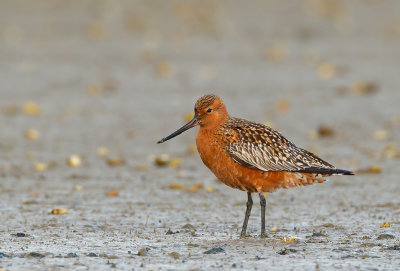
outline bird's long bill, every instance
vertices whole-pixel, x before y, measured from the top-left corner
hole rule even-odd
[[[187,130],[198,125],[199,125],[198,119],[196,113],[195,115],[191,121],[190,121],[182,127],[173,133],[168,136],[164,138],[163,138],[157,142],[159,144],[164,142],[168,140],[177,136]]]

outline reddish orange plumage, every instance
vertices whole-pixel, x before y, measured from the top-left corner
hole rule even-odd
[[[245,236],[247,224],[252,204],[251,193],[259,192],[262,208],[262,236],[265,236],[265,200],[261,192],[270,192],[280,188],[287,188],[312,184],[316,182],[320,183],[325,181],[324,177],[334,174],[352,175],[350,171],[338,169],[310,152],[296,146],[276,131],[264,125],[237,118],[230,117],[222,100],[214,95],[205,95],[198,100],[195,105],[195,115],[193,120],[169,136],[159,141],[161,143],[180,134],[186,130],[195,126],[201,125],[196,138],[197,149],[203,162],[215,175],[221,181],[228,186],[248,192],[248,204],[241,235]]]
[[[214,135],[209,130],[200,128],[196,138],[197,148],[203,163],[215,174],[218,179],[228,186],[248,192],[272,192],[279,188],[288,188],[292,187],[312,184],[314,182],[322,182],[326,180],[320,178],[316,178],[316,174],[278,171],[264,171],[257,169],[244,166],[236,162],[228,153],[225,149],[224,144],[219,135]]]

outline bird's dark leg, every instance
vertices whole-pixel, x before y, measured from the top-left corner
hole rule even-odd
[[[260,193],[259,193],[261,209],[261,238],[265,238],[266,237],[265,228],[265,215],[266,201],[264,196],[262,192]]]
[[[249,218],[250,216],[253,203],[252,197],[250,192],[247,192],[248,200],[246,205],[247,207],[244,220],[240,237],[244,237],[246,236],[246,232]]]

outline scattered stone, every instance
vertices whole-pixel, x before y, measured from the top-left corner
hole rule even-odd
[[[114,190],[110,191],[107,193],[107,197],[116,197],[120,194],[118,193],[120,192]]]
[[[69,253],[65,256],[63,257],[66,258],[75,258],[79,256],[75,253]]]
[[[193,145],[189,145],[187,149],[188,153],[192,154],[197,152],[197,148],[196,145],[192,144]]]
[[[276,110],[281,114],[287,113],[289,110],[291,105],[289,100],[285,99],[281,100],[279,100],[276,105]]]
[[[393,245],[395,246],[387,247],[387,250],[393,250],[400,251],[400,245]]]
[[[0,259],[6,257],[10,258],[10,256],[3,252],[0,252]]]
[[[199,247],[199,244],[189,243],[186,245],[189,247]]]
[[[283,60],[286,56],[286,49],[284,45],[284,44],[279,43],[275,43],[269,45],[266,50],[266,55],[265,55],[267,59],[268,60],[272,62],[279,62]]]
[[[22,204],[27,205],[39,204],[40,203],[36,200],[28,200],[23,202],[22,203]]]
[[[221,252],[225,253],[226,252],[223,248],[219,247],[215,247],[211,249],[204,252],[202,253],[205,254],[212,254],[223,253]]]
[[[137,254],[137,255],[142,256],[147,256],[151,255],[147,252],[151,249],[147,248],[143,248],[139,250]]]
[[[191,111],[187,112],[184,116],[184,121],[187,122],[191,121],[193,119],[194,115],[194,111]]]
[[[343,259],[355,258],[355,256],[348,254],[349,255],[345,255],[340,258]]]
[[[321,78],[326,80],[331,79],[337,75],[337,68],[333,65],[327,62],[323,62],[319,64],[317,68],[317,73],[320,77]]]
[[[334,135],[335,134],[333,129],[332,128],[325,125],[320,125],[318,128],[318,135],[321,137],[333,137]]]
[[[377,238],[377,240],[392,239],[396,238],[395,237],[394,235],[388,234],[380,234]]]
[[[82,163],[81,157],[78,155],[71,155],[67,160],[67,164],[71,167],[79,167]]]
[[[119,259],[119,257],[115,255],[106,255],[106,257],[105,258],[110,260],[115,259]]]
[[[313,232],[312,237],[326,237],[326,234],[325,234],[321,232]]]
[[[382,141],[387,140],[390,138],[390,131],[385,129],[379,129],[381,130],[376,130],[373,135],[374,139],[378,141]]]
[[[387,143],[387,144],[381,152],[381,156],[385,157],[386,158],[400,158],[400,149],[395,141],[391,141]]]
[[[294,253],[298,251],[295,249],[291,249],[291,248],[289,249],[285,248],[277,252],[279,255],[288,255],[290,253]]]
[[[179,167],[181,165],[182,161],[182,160],[178,158],[174,158],[176,159],[172,159],[169,163],[169,166],[173,168]]]
[[[98,20],[94,20],[90,22],[89,22],[86,27],[87,35],[88,39],[92,41],[98,41],[104,39],[107,35],[108,33],[106,25],[102,21]]]
[[[358,95],[365,95],[372,94],[376,93],[379,89],[379,87],[376,83],[372,82],[360,81],[355,81],[350,87],[350,91]]]
[[[168,229],[168,232],[167,230],[166,235],[176,234],[180,232],[179,231],[175,231],[175,232],[170,229]]]
[[[179,253],[178,253],[174,251],[168,254],[168,255],[176,260],[177,258],[178,260],[180,256]]]
[[[190,224],[185,224],[182,228],[184,229],[195,230],[197,229],[192,225]]]
[[[99,255],[95,253],[92,252],[86,255],[89,257],[98,257]]]
[[[334,227],[334,224],[330,223],[326,223],[324,224],[323,224],[319,227],[328,227],[326,228],[330,227]]]
[[[40,134],[38,130],[32,128],[30,129],[25,130],[24,135],[25,138],[29,140],[37,140],[40,136]]]
[[[110,268],[116,268],[116,263],[113,263],[109,261],[107,261],[107,264],[110,265]]]
[[[171,184],[169,187],[169,189],[176,190],[180,190],[185,188],[185,186],[181,184]]]
[[[106,157],[108,154],[108,149],[104,147],[100,147],[96,150],[98,151],[96,152],[98,156],[102,157]]]
[[[110,166],[116,166],[123,165],[125,164],[125,160],[121,158],[115,157],[117,158],[111,158],[107,159],[107,164]]]
[[[45,256],[44,254],[36,252],[32,252],[28,253],[25,257],[30,258],[44,258]]]
[[[156,165],[160,167],[168,165],[168,163],[169,163],[171,159],[170,155],[166,154],[162,154],[160,155],[155,157],[154,162]]]
[[[24,233],[23,233],[19,232],[21,233],[12,234],[10,235],[17,237],[27,237],[28,235]]]
[[[354,172],[357,174],[374,174],[381,173],[382,169],[381,166],[377,165],[372,165],[372,166],[365,168],[359,169]]]
[[[391,226],[390,222],[385,222],[381,224],[380,223],[379,227],[391,227]]]
[[[18,106],[17,105],[9,104],[8,105],[4,105],[2,108],[2,112],[6,115],[7,115],[11,116],[16,115],[18,114],[20,110]]]
[[[162,61],[158,63],[157,63],[154,68],[156,74],[160,77],[167,77],[171,75],[173,71],[173,64],[169,61]]]
[[[215,188],[211,186],[207,186],[205,189],[205,191],[210,193],[215,191]]]
[[[22,109],[24,114],[27,115],[37,115],[41,114],[41,108],[37,103],[33,102],[28,102],[24,104]]]
[[[188,190],[188,191],[192,193],[198,191],[198,190],[203,188],[203,184],[195,184],[191,186]]]
[[[365,248],[369,247],[373,247],[378,246],[377,244],[373,243],[363,243],[361,246]]]
[[[145,165],[137,165],[136,168],[138,171],[147,171],[147,166]]]
[[[33,166],[33,167],[36,171],[41,172],[48,170],[48,164],[44,163],[35,163]]]
[[[51,258],[55,258],[55,257],[54,253],[47,252],[43,255],[45,255],[45,257]]]
[[[50,214],[56,215],[60,215],[69,214],[69,211],[67,209],[61,208],[54,208],[56,209],[52,209],[50,212]]]

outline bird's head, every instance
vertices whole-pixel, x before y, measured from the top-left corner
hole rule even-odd
[[[195,126],[200,125],[202,128],[209,129],[216,127],[223,124],[229,117],[225,105],[220,97],[210,94],[203,96],[197,100],[195,104],[194,111],[194,118],[182,127],[170,135],[164,138],[156,143],[161,143],[166,141],[170,139]]]

